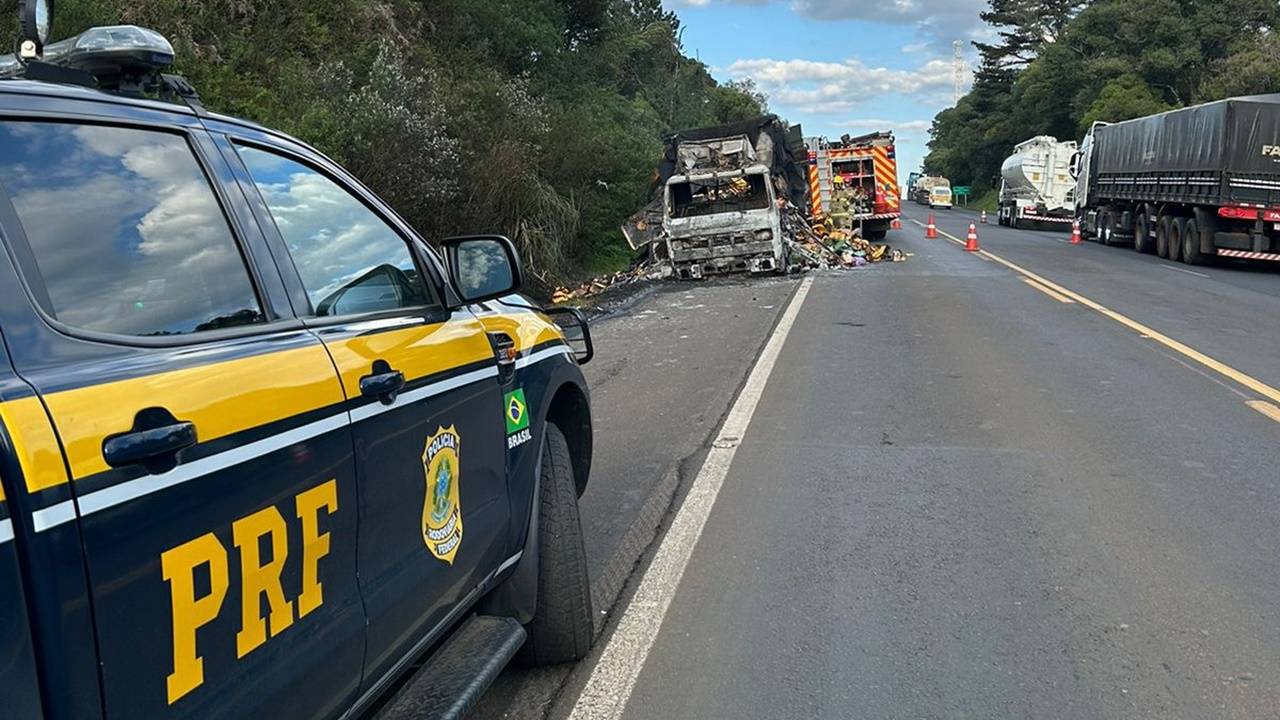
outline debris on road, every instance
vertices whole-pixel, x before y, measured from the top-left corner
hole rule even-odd
[[[646,281],[653,281],[665,279],[671,276],[673,271],[669,265],[661,261],[650,259],[635,265],[630,269],[592,278],[572,287],[563,286],[555,288],[550,297],[550,301],[554,304],[589,298],[600,294],[614,287]]]
[[[805,145],[801,129],[770,115],[742,123],[680,132],[666,138],[664,156],[657,173],[652,200],[621,227],[629,247],[645,257],[645,263],[620,276],[598,277],[574,289],[558,288],[555,297],[572,299],[589,296],[633,277],[650,277],[661,264],[679,279],[699,279],[707,275],[731,273],[786,273],[813,269],[852,268],[886,260],[899,262],[909,255],[878,242],[890,223],[889,214],[875,220],[882,223],[849,222],[850,215],[812,215],[810,152]],[[897,197],[887,190],[883,202],[892,202],[895,220]],[[886,141],[891,149],[892,134],[877,134],[874,139]]]
[[[883,261],[899,262],[907,260],[908,254],[887,244],[872,242],[862,237],[858,228],[842,229],[825,224],[813,229],[797,208],[790,206],[784,216],[784,226],[791,254],[790,262],[792,270],[847,268],[854,268]]]

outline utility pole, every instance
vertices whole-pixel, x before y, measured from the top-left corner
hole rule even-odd
[[[967,66],[963,56],[963,42],[956,39],[953,43],[954,58],[953,56],[953,105],[957,104],[963,93],[964,77],[967,70]]]

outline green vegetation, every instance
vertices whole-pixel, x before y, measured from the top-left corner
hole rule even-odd
[[[679,129],[734,121],[761,114],[765,101],[750,84],[718,84],[702,64],[682,54],[678,19],[654,0],[368,0],[58,0],[55,34],[64,38],[93,25],[129,23],[154,28],[175,43],[178,72],[190,79],[210,109],[255,120],[298,136],[337,160],[383,197],[430,240],[461,233],[501,232],[519,243],[532,276],[548,286],[582,272],[624,264],[630,258],[618,225],[647,201],[664,134]],[[0,5],[13,18],[12,1]]]
[[[955,105],[935,116],[925,168],[961,184],[987,189],[998,178],[1000,165],[1015,144],[1040,133],[1064,139],[1079,139],[1094,120],[1118,121],[1232,96],[1280,91],[1280,5],[1273,0],[1096,0],[1084,4],[1073,0],[992,0],[982,18],[1000,30],[997,43],[976,45],[982,57],[972,90]]]

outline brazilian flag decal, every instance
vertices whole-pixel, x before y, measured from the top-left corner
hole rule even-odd
[[[528,411],[524,393],[522,387],[506,394],[504,398],[504,410],[507,434],[510,435],[525,429],[529,427]]]

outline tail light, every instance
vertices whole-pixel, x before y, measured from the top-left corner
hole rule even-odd
[[[1253,208],[1228,206],[1218,208],[1218,213],[1220,217],[1231,219],[1250,220],[1257,219],[1258,211]]]

